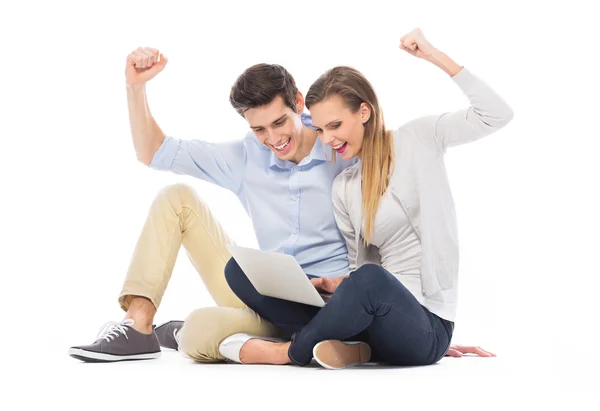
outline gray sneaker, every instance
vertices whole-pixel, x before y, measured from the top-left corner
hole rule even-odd
[[[95,342],[89,345],[76,346],[69,348],[69,355],[77,359],[87,362],[111,362],[133,360],[151,359],[160,357],[161,353],[159,342],[155,332],[148,334],[141,333],[132,328],[134,321],[131,319],[127,319],[121,322],[108,322],[101,329]]]
[[[178,321],[172,320],[161,325],[155,328],[156,334],[161,347],[177,350],[179,345],[178,334],[182,327],[183,327],[184,321]]]

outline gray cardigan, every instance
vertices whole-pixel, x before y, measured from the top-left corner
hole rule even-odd
[[[443,156],[447,148],[477,140],[498,130],[510,122],[513,117],[513,112],[503,99],[481,80],[464,68],[451,78],[469,99],[471,106],[458,111],[419,118],[402,126],[394,132],[395,168],[390,181],[390,190],[402,207],[397,213],[404,212],[421,240],[422,251],[420,271],[424,305],[432,312],[453,322],[456,314],[458,265],[459,259],[457,225],[454,204],[446,173]],[[361,161],[346,169],[335,178],[332,196],[336,221],[346,240],[351,272],[366,263],[381,264],[381,258],[378,249],[373,246],[365,247],[362,238],[363,228],[361,186]],[[394,218],[393,214],[385,218]]]

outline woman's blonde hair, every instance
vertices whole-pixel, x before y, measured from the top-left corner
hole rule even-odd
[[[365,244],[370,243],[376,213],[379,208],[380,200],[389,186],[389,179],[394,166],[393,139],[391,131],[386,130],[383,114],[373,87],[363,74],[353,68],[344,66],[338,66],[329,70],[319,77],[311,86],[305,98],[306,106],[310,110],[311,106],[335,96],[341,97],[346,107],[354,113],[358,112],[362,103],[366,103],[371,108],[371,115],[364,125],[365,129],[361,152],[362,172],[361,186],[363,215],[365,219],[365,231],[363,237]]]

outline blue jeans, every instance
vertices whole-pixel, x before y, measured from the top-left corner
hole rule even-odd
[[[440,318],[421,305],[411,293],[391,274],[379,265],[369,264],[363,265],[343,280],[324,308],[320,308],[265,296],[258,293],[233,258],[225,266],[225,277],[233,292],[251,309],[289,335],[292,341],[288,354],[291,361],[299,366],[311,363],[313,346],[324,340],[359,340],[369,344],[372,352],[371,361],[387,363],[393,365],[426,365],[435,363],[443,357],[449,348],[454,326],[453,322]]]

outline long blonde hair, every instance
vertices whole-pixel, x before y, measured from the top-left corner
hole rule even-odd
[[[311,86],[305,98],[306,105],[309,110],[311,106],[335,96],[341,97],[345,105],[354,113],[358,112],[362,103],[368,104],[371,109],[371,114],[365,125],[364,135],[361,152],[362,172],[361,186],[362,200],[362,210],[365,221],[364,244],[370,244],[376,214],[382,197],[389,187],[389,179],[394,167],[393,137],[391,131],[386,130],[383,114],[373,87],[363,74],[353,68],[345,66],[338,66],[329,70],[319,77]]]

